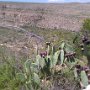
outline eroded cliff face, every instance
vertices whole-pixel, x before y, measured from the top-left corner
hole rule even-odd
[[[82,23],[85,18],[89,18],[90,13],[89,8],[90,8],[90,4],[39,4],[17,3],[0,3],[0,25],[11,25],[20,27],[23,26],[27,26],[27,25],[39,27],[45,28],[58,29],[63,28],[67,30],[75,31],[79,31],[81,27]]]

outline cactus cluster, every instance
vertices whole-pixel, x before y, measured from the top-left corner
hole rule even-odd
[[[21,84],[25,85],[26,90],[37,90],[40,86],[40,78],[38,74],[38,68],[36,64],[31,62],[31,60],[27,60],[24,65],[24,72],[22,73],[17,73],[17,78]]]
[[[80,85],[82,89],[87,87],[89,84],[88,75],[88,71],[90,71],[89,67],[85,66],[76,65],[74,69],[74,74],[76,79],[79,79]]]
[[[81,81],[84,87],[85,85],[85,88],[88,84],[88,79],[85,71],[86,69],[84,71],[84,67],[82,67],[82,65],[80,61],[80,59],[79,61],[76,57],[76,54],[72,47],[65,42],[63,41],[60,46],[58,50],[56,51],[54,50],[54,46],[52,46],[50,42],[48,42],[46,43],[47,47],[46,51],[44,52],[39,53],[41,54],[36,55],[36,59],[34,61],[30,60],[26,60],[25,64],[24,65],[24,69],[23,73],[17,73],[17,78],[21,83],[25,85],[26,89],[27,90],[38,90],[38,89],[40,90],[41,86],[41,81],[47,77],[49,76],[49,77],[53,75],[57,72],[62,71],[64,71],[63,67],[66,68],[71,69],[69,70],[74,70],[74,72],[75,78],[79,78],[79,81]]]

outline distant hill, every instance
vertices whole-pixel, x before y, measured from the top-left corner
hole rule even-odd
[[[10,2],[6,3],[2,2],[0,4],[0,25],[9,25],[21,27],[24,26],[35,26],[45,28],[58,29],[63,28],[67,30],[76,31],[80,30],[80,28],[84,19],[86,18],[90,18],[90,4],[86,3],[86,4],[75,3],[61,4],[43,4],[37,3],[39,4],[35,3],[8,3]]]

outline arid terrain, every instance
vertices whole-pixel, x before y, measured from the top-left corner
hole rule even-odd
[[[36,47],[37,48],[42,50],[46,40],[47,41],[54,42],[54,44],[59,44],[61,41],[66,39],[71,41],[74,37],[75,33],[71,34],[72,32],[69,31],[78,31],[81,29],[83,21],[85,18],[89,18],[90,12],[90,4],[81,4],[77,3],[63,4],[49,4],[31,3],[9,3],[1,2],[0,5],[0,46],[5,46],[10,49],[11,49],[11,51],[19,52],[18,55],[20,54],[25,55],[31,56],[35,54]],[[67,32],[62,32],[65,31]]]
[[[68,4],[62,3],[63,4],[57,3],[26,3],[4,2],[0,2],[0,90],[78,90],[82,89],[86,87],[86,85],[90,84],[90,65],[88,68],[90,57],[90,41],[88,33],[90,29],[90,4],[88,3],[66,3]],[[87,31],[84,34],[84,30],[89,30]],[[87,25],[89,29],[85,28]],[[83,21],[86,19],[88,22]]]
[[[45,28],[58,29],[62,28],[67,30],[76,31],[80,30],[80,26],[81,26],[84,19],[90,17],[90,4],[81,4],[77,3],[63,4],[44,4],[28,3],[2,3],[1,1],[0,6],[0,24],[1,26],[4,25],[20,26],[27,26],[27,25],[31,26],[35,26]]]
[[[74,36],[75,33],[71,34],[73,32],[68,32],[69,31],[79,31],[82,25],[84,19],[90,17],[90,4],[81,4],[77,3],[63,4],[48,4],[24,3],[9,3],[1,2],[0,5],[0,46],[4,46],[9,48],[10,49],[15,52],[19,52],[21,54],[31,56],[29,55],[33,56],[35,53],[36,48],[41,49],[43,49],[43,45],[45,44],[45,40],[46,41],[54,42],[55,44],[59,44],[61,40],[67,39],[66,38],[71,41]],[[63,30],[68,31],[66,32],[62,32],[64,31]]]
[[[60,43],[60,40],[65,39],[71,40],[71,38],[74,37],[73,34],[71,35],[67,32],[62,32],[61,29],[63,30],[74,31],[79,31],[82,25],[84,19],[90,17],[90,4],[81,4],[77,3],[63,4],[50,4],[24,3],[9,3],[1,2],[0,5],[0,41],[1,39],[0,44],[1,46],[5,46],[9,48],[13,51],[25,54],[29,54],[33,55],[34,54],[37,47],[40,49],[43,48],[43,45],[45,41],[51,41],[51,43],[53,39],[54,43]],[[71,37],[69,37],[70,35]]]

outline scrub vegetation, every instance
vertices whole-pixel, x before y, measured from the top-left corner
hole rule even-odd
[[[27,18],[29,14],[30,13],[25,13],[25,11],[22,12],[21,17],[23,18],[19,19],[17,14],[23,10],[20,8],[16,8],[13,10],[17,10],[14,14],[14,20],[13,17],[11,21],[10,16],[11,14],[10,9],[12,12],[14,7],[10,8],[9,8],[4,4],[5,5],[1,4],[3,5],[1,10],[2,16],[0,16],[0,18],[1,22],[5,22],[0,24],[0,90],[82,90],[87,87],[90,83],[90,19],[88,18],[84,20],[82,19],[83,22],[77,30],[73,26],[73,30],[69,30],[66,26],[64,28],[60,27],[53,26],[53,25],[53,23],[49,28],[48,26],[42,27],[40,26],[44,26],[40,24],[43,20],[43,19],[47,20],[46,17],[49,18],[49,14],[51,15],[48,10],[52,10],[50,8],[46,10],[39,8],[31,9],[31,5],[29,9],[25,8],[23,9],[25,10],[31,10],[31,12],[35,11],[38,15],[32,16],[32,21],[32,23],[31,23],[27,21],[31,19]],[[47,24],[45,21],[44,25],[46,25],[50,24],[50,22]],[[57,22],[58,20],[55,19],[59,18],[60,17],[54,18]],[[70,15],[74,17],[75,17],[75,21],[76,20],[76,16]],[[24,18],[21,23],[20,19]],[[73,8],[72,10],[74,9],[73,4],[71,4]],[[6,12],[7,10],[9,13],[8,15]],[[63,13],[64,18],[65,20],[65,17]],[[70,18],[68,15],[68,19]],[[81,19],[81,15],[80,17],[80,18],[78,17],[80,19]],[[52,29],[51,27],[52,25],[53,27]],[[58,5],[54,5],[57,6],[58,8]],[[52,17],[54,14],[53,12]],[[62,26],[64,25],[59,24]],[[32,4],[35,5],[37,4]]]

